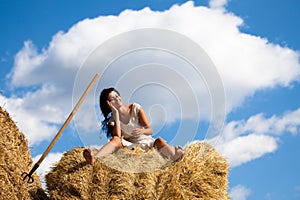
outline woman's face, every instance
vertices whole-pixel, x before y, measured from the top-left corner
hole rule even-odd
[[[117,108],[121,106],[122,104],[122,100],[118,93],[114,91],[113,91],[109,93],[108,97],[108,101],[113,104],[113,106]]]

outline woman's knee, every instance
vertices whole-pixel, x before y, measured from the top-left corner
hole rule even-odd
[[[154,147],[157,147],[155,148],[160,149],[166,146],[168,144],[161,138],[157,138],[154,142]]]
[[[109,141],[117,147],[121,147],[122,146],[122,142],[120,137],[115,136]]]

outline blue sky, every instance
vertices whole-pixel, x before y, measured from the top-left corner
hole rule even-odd
[[[112,3],[101,1],[90,1],[84,4],[80,1],[29,1],[25,2],[2,0],[0,8],[0,24],[1,28],[0,41],[0,105],[9,111],[20,128],[30,140],[32,156],[38,159],[72,109],[73,86],[80,67],[91,51],[111,37],[133,29],[147,27],[173,30],[190,38],[201,46],[213,61],[223,81],[226,98],[226,118],[219,143],[215,147],[230,161],[231,167],[229,177],[229,193],[233,199],[300,199],[300,162],[297,158],[299,154],[300,108],[300,68],[299,54],[300,45],[299,14],[300,2],[296,0],[278,1],[260,0],[230,0],[196,1],[192,4],[185,1],[129,1],[119,0]],[[39,170],[42,175],[53,161],[57,161],[63,152],[77,146],[82,146],[82,130],[93,130],[87,120],[73,121],[61,137]],[[183,119],[177,118],[167,119],[164,131],[168,133],[176,130],[179,123],[190,123],[193,116],[183,115]],[[194,139],[202,139],[201,133],[207,131],[207,119],[210,115],[203,111],[199,130]],[[173,135],[163,133],[162,137],[170,141]],[[141,102],[147,108],[152,106],[147,102]],[[79,129],[80,125],[87,129]],[[200,111],[204,108],[199,106]]]

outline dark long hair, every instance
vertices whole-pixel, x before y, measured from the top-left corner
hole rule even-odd
[[[112,128],[114,127],[109,126],[109,124],[108,123],[111,117],[111,110],[107,104],[108,96],[112,91],[115,91],[120,97],[120,93],[114,88],[106,88],[108,89],[103,89],[100,95],[99,102],[101,111],[104,117],[104,120],[102,122],[102,129],[105,133],[106,131],[106,135],[108,138],[112,137]]]

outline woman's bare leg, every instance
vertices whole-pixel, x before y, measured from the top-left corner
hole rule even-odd
[[[83,155],[86,160],[89,164],[94,164],[94,163],[96,160],[96,158],[110,154],[114,152],[123,145],[122,144],[120,137],[114,136],[110,141],[103,146],[102,147],[94,156],[92,155],[90,150],[86,149],[84,150]]]
[[[154,143],[154,147],[155,147],[160,151],[162,155],[174,161],[178,161],[182,159],[184,152],[184,151],[180,146],[172,147],[165,142],[162,138],[157,138]]]

